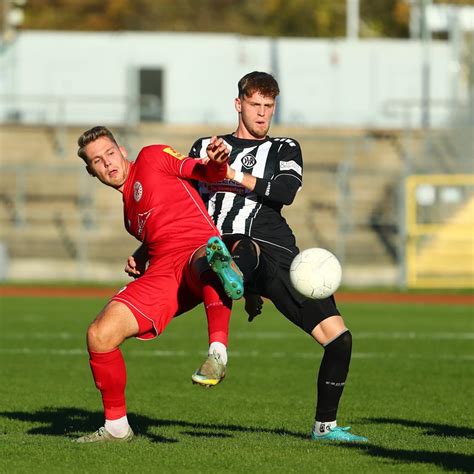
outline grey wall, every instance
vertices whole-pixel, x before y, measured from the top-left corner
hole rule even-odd
[[[279,38],[275,40],[229,34],[194,34],[127,32],[113,33],[43,32],[24,31],[19,34],[15,42],[3,48],[0,58],[0,120],[18,119],[25,123],[109,124],[134,123],[137,119],[138,69],[145,67],[162,67],[164,71],[164,120],[172,124],[203,123],[233,124],[236,120],[233,106],[238,78],[253,69],[273,71],[279,80],[282,92],[279,102],[279,118],[282,124],[330,127],[403,127],[409,115],[387,115],[384,111],[388,102],[401,99],[415,103],[410,119],[416,126],[420,121],[422,45],[418,41],[398,40],[364,40],[358,41]],[[445,42],[431,42],[429,57],[431,73],[430,96],[437,101],[449,101],[453,92],[453,80],[450,66],[452,59],[449,44]],[[442,124],[447,116],[445,107],[433,109],[433,124]]]

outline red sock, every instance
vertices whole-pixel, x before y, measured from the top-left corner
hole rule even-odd
[[[125,387],[126,385],[126,369],[124,360],[121,352],[119,348],[110,352],[102,353],[89,351],[90,357],[90,364],[93,376],[96,386],[101,392],[105,415],[106,420],[114,420],[122,417],[126,415]]]
[[[220,287],[220,283],[214,273],[206,272],[201,277],[202,285],[202,296],[206,312],[208,324],[209,345],[213,342],[220,342],[227,347],[228,342],[229,324],[231,312],[232,301],[224,292]],[[217,292],[216,288],[220,289]]]

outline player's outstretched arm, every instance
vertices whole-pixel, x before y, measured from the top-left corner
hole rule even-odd
[[[234,169],[229,166],[227,172],[226,178],[236,181],[247,189],[253,191],[255,188],[257,180],[253,175],[239,171],[235,171]]]
[[[293,201],[302,184],[302,159],[300,147],[296,142],[292,141],[293,146],[286,147],[291,150],[281,155],[275,176],[270,179],[256,177],[251,174],[236,170],[228,166],[226,178],[234,181],[240,184],[247,189],[254,192],[259,196],[283,205],[290,205]]]

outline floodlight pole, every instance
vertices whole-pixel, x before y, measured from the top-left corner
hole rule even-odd
[[[430,50],[431,33],[428,26],[426,7],[431,4],[431,0],[421,0],[421,16],[420,14],[421,26],[422,52],[422,68],[421,72],[422,76],[421,93],[422,98],[421,101],[421,125],[422,129],[426,130],[430,128]]]
[[[359,0],[346,0],[346,39],[357,40],[359,36]]]
[[[469,66],[468,71],[469,103],[470,105],[469,109],[470,115],[470,123],[474,128],[474,35],[471,35],[470,43],[469,48],[468,62]]]
[[[276,80],[279,81],[279,77],[280,73],[279,63],[278,38],[272,37],[270,40],[270,63],[271,71]],[[277,102],[274,114],[273,121],[276,125],[281,123],[281,101],[278,97]]]

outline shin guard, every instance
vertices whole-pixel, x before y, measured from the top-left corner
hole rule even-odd
[[[113,420],[118,419],[126,415],[126,402],[125,397],[126,375],[126,369],[124,360],[121,352],[118,348],[110,352],[102,353],[89,351],[90,357],[90,365],[95,383],[101,393],[104,409],[106,420]]]
[[[229,325],[231,313],[232,301],[221,289],[221,286],[215,275],[211,272],[206,272],[200,277],[203,283],[202,292],[202,296],[208,322],[209,345],[213,342],[219,342],[223,344],[227,347],[228,343]]]
[[[352,348],[352,336],[349,330],[347,330],[325,345],[325,352],[320,366],[317,384],[317,400],[316,415],[315,419],[320,422],[326,422],[336,420],[339,402],[343,391],[349,368]]]

